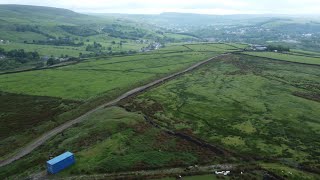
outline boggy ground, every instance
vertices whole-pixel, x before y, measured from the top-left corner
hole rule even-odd
[[[122,106],[133,111],[139,111],[155,119],[157,123],[163,127],[176,131],[187,132],[210,143],[219,145],[260,161],[283,163],[292,167],[301,169],[316,173],[320,173],[320,158],[319,153],[320,145],[318,139],[320,139],[320,105],[317,98],[320,93],[320,72],[319,66],[305,65],[271,60],[255,57],[240,55],[232,55],[210,63],[197,70],[149,91],[123,103]]]

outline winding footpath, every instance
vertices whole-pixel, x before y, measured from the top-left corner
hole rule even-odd
[[[128,97],[136,94],[146,90],[159,84],[165,82],[183,74],[193,70],[196,68],[213,60],[216,58],[228,55],[230,54],[222,54],[217,56],[216,56],[201,62],[197,63],[186,69],[149,83],[143,86],[138,87],[127,92],[123,94],[117,98],[104,104],[97,107],[91,110],[77,118],[67,122],[61,125],[42,135],[34,141],[30,143],[15,154],[7,159],[4,160],[0,162],[0,167],[2,167],[11,163],[21,158],[30,153],[38,147],[54,136],[60,133],[70,127],[85,120],[87,117],[96,112],[108,106],[112,106],[119,102],[120,101]]]

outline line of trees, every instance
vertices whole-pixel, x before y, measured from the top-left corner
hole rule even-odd
[[[275,51],[276,50],[280,52],[286,52],[290,51],[290,48],[288,47],[283,46],[279,45],[268,45],[267,48],[268,51]]]
[[[6,51],[2,48],[0,48],[0,55],[2,55],[8,58],[11,58],[16,60],[17,62],[24,63],[31,61],[36,61],[40,59],[40,56],[38,52],[25,52],[25,50],[23,49],[18,49],[7,51]]]
[[[51,56],[47,61],[47,65],[50,66],[54,65],[59,64],[62,62],[73,61],[80,61],[80,58],[74,57],[70,57],[67,55],[63,56],[62,54],[60,58],[59,58]],[[80,57],[83,54],[79,54]],[[65,60],[60,60],[63,59]]]
[[[39,40],[39,41],[34,40],[31,42],[30,43],[26,41],[24,41],[24,43],[29,44],[34,44],[47,45],[64,46],[73,46],[77,47],[85,45],[84,44],[84,42],[80,42],[78,43],[74,42],[71,38],[63,38],[59,37],[58,39]]]
[[[88,27],[78,26],[58,26],[61,28],[65,31],[71,34],[75,34],[74,35],[86,37],[95,35],[99,34],[98,32]]]
[[[104,48],[103,47],[100,43],[95,42],[91,45],[92,44],[87,45],[86,50],[87,51],[99,52],[100,51]]]

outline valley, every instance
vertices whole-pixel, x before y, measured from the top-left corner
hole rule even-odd
[[[319,25],[317,18],[268,15],[214,15],[179,13],[165,13],[154,15],[126,14],[80,13],[65,9],[50,7],[0,4],[0,179],[146,179],[169,180],[173,179],[200,180],[225,179],[320,179],[320,60],[318,31]],[[67,151],[72,152],[76,160],[73,165],[56,174],[50,174],[47,170],[46,161]]]

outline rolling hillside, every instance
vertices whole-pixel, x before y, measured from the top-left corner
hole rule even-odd
[[[90,20],[98,20],[97,18],[93,18],[87,15],[80,14],[66,9],[48,7],[36,6],[13,5],[0,5],[0,18],[4,21],[10,23],[41,24],[51,23],[56,24],[77,24],[90,23]]]
[[[57,36],[73,36],[84,37],[101,33],[101,30],[107,26],[113,24],[121,25],[127,28],[132,27],[132,25],[128,23],[123,22],[122,20],[120,24],[118,19],[112,18],[103,17],[103,18],[81,14],[65,9],[54,8],[48,7],[32,6],[14,5],[0,5],[0,27],[1,31],[11,34],[18,35],[18,37],[14,38],[10,36],[6,39],[4,32],[0,37],[2,39],[21,42],[23,40],[30,40],[26,37],[31,35],[27,33],[32,33],[37,36],[41,39],[49,38],[53,38]],[[85,31],[86,33],[82,32]]]
[[[66,9],[36,6],[14,5],[0,5],[0,71],[4,72],[28,69],[33,68],[40,68],[68,61],[70,57],[77,58],[87,58],[91,57],[133,54],[142,51],[147,51],[159,48],[159,45],[174,42],[181,42],[197,40],[197,38],[186,35],[171,33],[164,33],[158,28],[152,25],[113,16],[101,17],[77,13]],[[35,52],[39,54],[38,58],[30,58],[17,54],[21,49],[23,53]],[[48,64],[49,57],[52,58]]]

